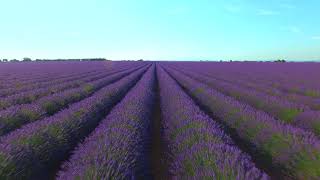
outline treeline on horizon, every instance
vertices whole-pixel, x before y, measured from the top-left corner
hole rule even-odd
[[[0,59],[0,63],[3,62],[11,62],[15,63],[24,62],[44,62],[61,61],[112,61],[112,60],[104,58],[81,58],[65,59],[61,58],[57,59],[38,59],[32,60],[31,58],[27,58],[27,57],[21,60],[15,59],[7,60],[9,59]],[[194,61],[207,62],[275,62],[279,63],[292,62],[319,62],[317,61],[288,61],[283,59],[279,59],[277,60],[264,60],[266,61],[260,60],[255,61],[249,60],[220,60],[216,61],[208,60],[196,60]],[[137,60],[131,59],[133,60],[116,60],[119,61],[145,61],[142,59],[135,59]],[[165,60],[163,61],[167,61],[169,60]]]
[[[11,60],[5,59],[0,59],[0,62],[24,62],[41,61],[111,61],[105,58],[89,58],[73,59],[37,59],[33,60],[30,58],[23,58],[22,60],[12,59]]]

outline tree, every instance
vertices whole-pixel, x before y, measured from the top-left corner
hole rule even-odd
[[[81,59],[81,61],[105,61],[108,59],[102,58],[89,58],[85,59]]]
[[[31,58],[25,57],[23,59],[24,62],[31,62],[32,61]]]
[[[3,62],[8,62],[8,59],[3,59]]]
[[[283,63],[287,62],[283,59],[282,60],[280,59],[273,62]]]
[[[12,60],[9,61],[11,62],[18,62],[20,61],[16,59],[12,59]]]

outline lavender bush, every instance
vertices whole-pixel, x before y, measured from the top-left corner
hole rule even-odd
[[[71,104],[81,100],[92,95],[96,91],[116,81],[137,70],[137,68],[133,68],[123,72],[117,73],[81,86],[82,87],[72,89],[51,95],[40,99],[33,104],[13,106],[7,109],[0,112],[0,136],[20,127],[24,124],[36,121],[47,116],[52,115]]]
[[[90,74],[86,73],[83,75],[77,76],[76,78],[72,78],[66,81],[57,83],[55,82],[50,82],[43,85],[45,87],[41,87],[27,86],[32,90],[27,90],[19,89],[22,91],[19,93],[17,93],[13,95],[8,96],[4,98],[0,98],[0,109],[5,109],[11,106],[18,104],[26,104],[31,103],[40,98],[49,95],[80,86],[86,83],[90,83],[93,81],[95,81],[111,75],[115,73],[118,73],[122,71],[124,71],[120,69],[115,70],[107,72],[100,72],[96,74],[88,75]],[[8,90],[11,94],[15,92],[12,90]]]
[[[153,65],[137,84],[125,97],[119,104],[114,107],[110,113],[100,124],[90,136],[77,148],[68,162],[64,163],[63,170],[58,175],[58,179],[64,180],[68,179],[144,179],[151,178],[150,168],[150,154],[148,153],[150,141],[150,133],[152,109],[155,95],[154,89],[155,85],[155,69]]]
[[[269,179],[267,175],[255,167],[249,156],[241,151],[235,146],[230,137],[223,132],[220,125],[203,113],[173,80],[162,70],[158,66],[158,76],[160,84],[161,105],[164,127],[164,132],[165,138],[168,143],[170,153],[172,157],[170,167],[172,175],[177,179],[241,179],[245,180],[250,179]]]
[[[239,102],[216,91],[204,84],[196,81],[176,71],[167,69],[170,73],[181,85],[187,89],[189,93],[225,124],[230,128],[234,130],[240,138],[252,144],[251,151],[254,153],[260,153],[263,158],[267,159],[274,171],[280,171],[283,177],[303,179],[315,179],[320,177],[320,144],[318,139],[312,134],[292,126],[286,125],[274,119],[265,113],[257,110],[245,104]]]
[[[90,97],[82,101],[75,104],[51,117],[27,125],[1,138],[0,139],[0,179],[15,179],[19,178],[26,179],[47,179],[51,169],[68,155],[68,152],[74,148],[78,142],[91,132],[96,127],[100,121],[108,112],[140,78],[146,69],[144,68],[100,90]]]

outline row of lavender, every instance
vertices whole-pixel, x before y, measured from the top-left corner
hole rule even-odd
[[[199,109],[192,100],[178,85],[168,74],[159,67],[158,76],[160,85],[161,105],[163,119],[164,133],[164,139],[168,143],[169,163],[171,175],[177,179],[265,179],[269,179],[268,175],[257,169],[249,156],[236,147],[230,137],[224,133],[220,125]]]
[[[318,135],[320,135],[320,110],[312,110],[312,107],[320,108],[320,102],[316,102],[315,98],[311,98],[311,101],[297,102],[293,102],[281,96],[272,96],[254,89],[250,88],[246,88],[241,85],[235,85],[232,83],[215,79],[201,74],[202,73],[189,71],[178,69],[183,73],[199,81],[204,82],[208,85],[217,90],[242,102],[244,102],[258,109],[262,110],[266,112],[272,116],[284,122],[313,132]],[[172,68],[177,69],[176,67],[172,66]]]
[[[150,154],[152,116],[155,93],[155,87],[156,79],[155,66],[151,66],[138,83],[112,111],[108,114],[113,105],[122,98],[127,91],[136,83],[147,68],[138,69],[128,76],[98,91],[91,96],[50,117],[24,126],[1,138],[0,139],[0,178],[6,179],[15,178],[29,179],[34,178],[47,178],[56,172],[60,164],[83,138],[95,129],[85,141],[78,146],[69,160],[62,165],[62,169],[58,174],[58,179],[106,179],[110,178],[123,179],[136,179],[152,177],[152,172],[150,168],[151,159]],[[214,178],[261,179],[269,179],[268,175],[257,169],[248,156],[236,147],[232,141],[220,128],[214,121],[205,115],[201,111],[174,81],[159,67],[157,72],[161,88],[161,99],[162,115],[164,119],[164,126],[171,126],[164,133],[164,137],[170,142],[168,155],[178,159],[170,159],[171,175],[175,178],[188,178],[191,172],[194,177],[200,176]],[[186,156],[189,152],[197,152],[197,149],[203,149],[195,158],[190,154]],[[180,103],[188,107],[178,113]],[[191,163],[195,163],[195,171],[188,169]],[[199,122],[199,126],[195,125],[194,129],[190,126]],[[173,113],[176,118],[169,117]],[[100,120],[107,114],[106,119]],[[178,117],[183,114],[185,118]],[[171,101],[176,98],[176,103]],[[184,125],[190,127],[185,129]],[[187,168],[181,167],[185,164]],[[183,142],[182,147],[179,141]]]
[[[95,130],[74,152],[72,156],[68,161],[64,163],[63,168],[58,174],[58,179],[148,179],[152,178],[150,154],[150,142],[152,114],[155,94],[155,71],[153,66],[144,76],[141,80],[111,112],[100,124]],[[215,122],[204,114],[172,79],[159,67],[157,67],[157,75],[159,79],[163,125],[165,129],[163,136],[168,143],[169,149],[165,157],[172,157],[168,159],[170,172],[169,177],[176,179],[197,179],[201,178],[220,179],[269,179],[269,176],[256,168],[248,155],[242,152],[235,146],[232,141],[220,128]],[[186,107],[181,110],[180,105]]]
[[[206,71],[201,70],[206,74],[212,78],[218,79],[224,81],[229,82],[236,85],[252,89],[265,93],[269,95],[283,98],[293,102],[304,104],[315,110],[320,110],[320,99],[316,92],[320,90],[311,90],[314,88],[310,87],[308,89],[308,85],[303,83],[303,81],[301,80],[297,82],[293,83],[291,79],[295,80],[291,76],[292,74],[286,74],[287,82],[277,82],[277,77],[274,77],[274,79],[259,80],[249,79],[255,76],[252,72],[249,76],[243,76],[236,74],[229,73],[226,71],[217,75],[211,71]],[[317,79],[315,77],[312,84],[314,84]],[[312,79],[308,75],[308,79]],[[303,77],[306,78],[305,74]],[[295,85],[289,85],[293,84]]]
[[[116,105],[90,136],[75,150],[70,160],[63,165],[63,170],[58,173],[60,179],[108,179],[112,178],[119,179],[146,179],[151,177],[150,162],[150,154],[148,146],[150,146],[151,120],[155,94],[154,88],[155,86],[155,65],[146,72],[146,73],[138,83],[126,96],[120,103]]]
[[[19,93],[27,91],[31,91],[35,89],[42,88],[49,86],[55,85],[78,79],[82,77],[98,74],[104,72],[108,72],[114,70],[119,70],[126,67],[131,67],[135,64],[123,63],[115,63],[111,64],[102,62],[99,64],[94,64],[94,66],[90,65],[89,66],[88,69],[84,69],[88,64],[85,63],[81,64],[71,64],[73,68],[71,70],[71,67],[67,68],[63,66],[64,64],[60,65],[59,71],[54,73],[50,73],[44,76],[39,78],[39,74],[34,73],[30,72],[29,76],[30,80],[23,78],[14,79],[18,82],[13,83],[3,78],[4,83],[2,83],[2,86],[6,85],[6,87],[1,87],[0,92],[0,97],[5,97]],[[55,67],[54,64],[48,67],[44,66],[42,72],[50,71],[55,70],[59,66]],[[14,69],[12,73],[15,74]],[[28,71],[27,67],[25,71]]]
[[[91,83],[94,81],[96,81],[105,77],[121,71],[129,68],[118,68],[118,69],[107,71],[98,72],[92,73],[85,73],[82,75],[76,77],[65,79],[62,81],[57,82],[53,81],[50,81],[39,87],[35,87],[36,83],[31,86],[27,86],[28,89],[23,88],[18,91],[10,90],[7,91],[12,95],[5,97],[0,98],[0,109],[5,109],[11,106],[19,104],[26,104],[31,103],[36,100],[42,97],[46,96],[60,92],[73,88],[75,88],[83,85],[87,83]]]
[[[273,79],[268,79],[256,80],[255,76],[259,75],[259,73],[254,74],[255,71],[251,72],[246,69],[238,69],[236,73],[226,67],[221,69],[217,69],[213,68],[212,69],[200,68],[201,66],[194,67],[187,63],[183,65],[176,64],[179,69],[186,69],[184,70],[195,72],[200,75],[204,75],[208,77],[213,80],[231,84],[239,86],[248,89],[250,89],[262,92],[268,95],[294,102],[305,105],[314,110],[320,110],[320,96],[317,96],[317,90],[312,90],[313,88],[307,85],[304,85],[302,80],[297,82],[293,83],[294,78],[290,77],[294,75],[292,71],[291,74],[286,74],[287,80],[289,82],[278,82],[276,77]],[[301,77],[307,80],[311,77],[305,75]],[[316,84],[317,78],[314,78],[312,85]],[[271,76],[275,71],[271,69],[269,73]],[[291,86],[287,84],[293,84],[290,88],[286,88],[282,86]],[[204,66],[208,67],[212,67],[212,65],[206,65]],[[250,75],[242,75],[247,72]],[[290,69],[289,65],[286,69]],[[230,66],[232,67],[232,63]],[[217,72],[215,71],[220,70]]]
[[[134,68],[121,72],[121,71],[106,77],[90,82],[92,83],[85,84],[77,88],[73,88],[65,91],[48,96],[42,98],[38,100],[31,104],[19,105],[13,106],[4,110],[0,111],[0,136],[20,127],[24,124],[36,121],[45,117],[52,115],[73,103],[77,102],[88,97],[98,90],[106,86],[135,71],[140,68]]]
[[[50,85],[68,82],[74,80],[80,79],[86,76],[94,75],[100,72],[92,71],[88,71],[90,72],[81,72],[81,75],[79,72],[74,74],[67,74],[66,78],[65,76],[59,77],[60,76],[56,77],[55,75],[50,75],[50,76],[55,79],[49,79],[38,80],[34,82],[28,82],[28,84],[22,85],[22,84],[4,88],[1,89],[0,94],[2,98],[17,94],[23,92],[29,91],[35,89],[42,88]]]
[[[3,122],[3,134],[10,133],[0,138],[0,179],[48,179],[56,175],[58,179],[150,179],[154,175],[151,168],[152,161],[151,144],[154,107],[156,96],[160,96],[162,131],[161,137],[164,142],[165,158],[163,166],[168,166],[168,175],[170,179],[270,179],[269,175],[276,177],[300,179],[316,179],[320,177],[320,140],[311,133],[284,123],[261,111],[249,105],[249,101],[242,104],[243,100],[220,93],[217,84],[224,82],[216,81],[212,82],[207,76],[196,73],[180,70],[173,65],[165,63],[161,63],[156,66],[131,66],[131,68],[112,72],[106,77],[99,78],[79,87],[68,90],[35,100],[32,104],[14,106],[3,111],[8,113],[0,116],[5,118]],[[158,79],[160,94],[156,94],[155,88]],[[8,112],[15,106],[15,111]],[[46,98],[50,101],[39,101]],[[68,157],[71,151],[73,156]],[[32,105],[37,105],[34,110]]]
[[[256,62],[240,63],[235,62],[233,63],[216,63],[212,62],[208,63],[207,62],[199,63],[191,62],[189,63],[173,63],[180,67],[185,67],[193,70],[199,72],[205,72],[219,78],[233,81],[242,79],[241,83],[249,82],[266,87],[273,87],[283,92],[290,94],[298,94],[311,97],[320,97],[319,70],[320,67],[318,63],[286,63],[282,64],[276,63],[254,63]]]
[[[137,82],[147,69],[147,67],[133,71],[130,75],[124,77],[117,81],[99,90],[89,97],[77,103],[71,105],[67,108],[57,113],[52,116],[26,125],[0,138],[0,179],[37,179],[42,178],[47,179],[58,167],[59,163],[65,159],[73,148],[98,125],[101,120],[112,108],[129,90]]]
[[[303,179],[315,179],[320,177],[320,144],[319,139],[309,132],[285,124],[262,111],[257,110],[246,104],[238,101],[221,93],[201,82],[197,81],[174,69],[167,67],[166,69],[193,98],[210,113],[220,121],[228,129],[234,134],[233,137],[238,139],[241,143],[245,144],[248,153],[257,159],[256,162],[260,161],[271,172],[283,177]]]
[[[13,63],[1,64],[0,69],[0,89],[6,88],[10,88],[14,87],[18,88],[35,83],[46,82],[52,80],[57,80],[70,77],[70,76],[92,71],[107,70],[116,66],[123,65],[118,63],[94,62],[89,63],[87,62],[50,62],[44,63],[38,62],[36,63],[18,63],[20,64]]]

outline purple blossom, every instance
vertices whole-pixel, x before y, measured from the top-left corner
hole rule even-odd
[[[0,178],[3,179],[13,178],[34,179],[44,176],[48,176],[51,169],[57,163],[65,158],[71,150],[75,147],[77,143],[92,131],[97,126],[100,121],[109,111],[126,93],[139,79],[146,70],[145,67],[100,90],[95,93],[90,97],[72,105],[67,109],[61,111],[55,115],[36,122],[30,123],[0,138]]]
[[[161,106],[163,121],[165,141],[168,142],[169,152],[169,164],[171,173],[174,179],[196,179],[200,177],[214,179],[269,179],[268,175],[257,169],[249,156],[238,149],[234,144],[230,137],[224,133],[219,124],[202,112],[174,81],[168,74],[158,67],[158,76],[160,84]]]
[[[155,70],[154,66],[146,72],[146,73],[133,89],[129,92],[121,102],[114,107],[110,113],[100,124],[90,136],[81,144],[77,148],[68,162],[64,163],[62,171],[58,175],[58,179],[73,179],[77,178],[84,179],[105,179],[114,178],[118,179],[145,178],[150,177],[150,163],[148,151],[148,144],[150,144],[150,137],[151,117],[154,97],[155,75]]]
[[[0,112],[0,136],[20,127],[25,124],[36,121],[47,116],[52,115],[71,104],[79,101],[91,95],[96,91],[114,82],[135,71],[141,67],[133,68],[125,71],[121,71],[118,73],[111,74],[111,75],[86,84],[80,87],[67,90],[60,93],[56,93],[50,96],[44,97],[31,104],[13,106],[7,109]]]
[[[264,112],[257,110],[246,104],[241,103],[230,97],[226,96],[202,83],[196,81],[176,71],[166,68],[175,79],[196,99],[212,113],[223,123],[234,130],[240,138],[248,142],[252,143],[251,152],[259,151],[266,157],[270,157],[271,166],[276,170],[281,172],[284,176],[302,178],[315,178],[320,176],[320,144],[318,139],[313,134],[303,130],[283,123],[274,119]]]

